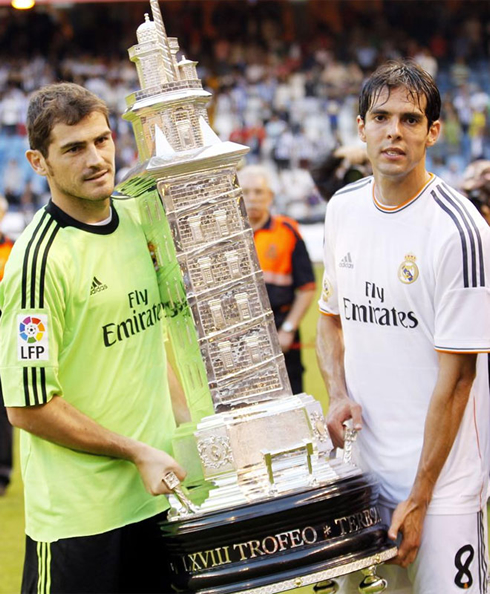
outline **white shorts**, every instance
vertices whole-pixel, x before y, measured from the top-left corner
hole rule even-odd
[[[395,565],[386,564],[379,567],[377,573],[389,582],[385,593],[408,594],[461,594],[465,592],[469,594],[487,594],[487,550],[487,515],[486,508],[478,513],[458,515],[426,515],[421,545],[414,563],[407,570]],[[358,594],[358,587],[363,578],[359,571],[337,580],[341,586],[338,594]],[[379,505],[379,510],[384,522],[388,525],[393,511]]]

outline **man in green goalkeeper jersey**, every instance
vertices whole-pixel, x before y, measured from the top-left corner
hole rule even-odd
[[[110,197],[114,187],[114,147],[105,103],[78,85],[63,83],[45,87],[34,94],[29,104],[27,120],[30,148],[25,154],[35,172],[47,178],[52,200],[38,212],[14,247],[0,290],[0,370],[3,393],[11,423],[21,429],[22,470],[25,488],[27,542],[22,592],[169,592],[162,567],[157,522],[166,516],[168,490],[161,477],[171,470],[182,480],[186,473],[167,452],[175,426],[164,345],[163,312],[153,265],[134,201],[112,203]]]

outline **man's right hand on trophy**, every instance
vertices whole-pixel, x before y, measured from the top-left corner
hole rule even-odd
[[[327,427],[334,446],[337,448],[344,448],[344,442],[347,429],[346,424],[350,420],[350,428],[356,432],[362,429],[362,407],[347,397],[342,398],[331,398],[327,419]]]
[[[173,472],[181,482],[185,479],[187,473],[169,454],[145,444],[139,443],[134,460],[142,479],[147,492],[153,495],[169,494],[173,492],[162,479],[169,472]]]

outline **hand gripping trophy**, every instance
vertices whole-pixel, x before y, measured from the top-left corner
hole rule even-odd
[[[362,569],[365,575],[358,589],[365,593],[382,592],[387,582],[376,575],[376,565],[397,555],[395,546],[388,538],[376,507],[378,491],[374,477],[362,473],[350,460],[354,432],[348,432],[343,458],[331,457],[332,446],[324,422],[321,406],[311,395],[292,394],[240,189],[236,177],[236,167],[248,148],[232,142],[222,142],[210,127],[205,107],[211,95],[202,88],[193,60],[177,59],[178,41],[167,36],[157,0],[150,0],[153,20],[147,16],[137,31],[138,44],[129,49],[130,59],[136,64],[141,90],[128,96],[124,118],[132,123],[141,161],[118,187],[116,197],[136,199],[155,268],[168,324],[168,334],[194,423],[178,427],[173,454],[189,472],[188,489],[184,489],[172,473],[163,478],[172,490],[170,518],[161,528],[175,591],[205,594],[272,594],[315,583],[315,591],[336,592],[338,587],[334,577]]]

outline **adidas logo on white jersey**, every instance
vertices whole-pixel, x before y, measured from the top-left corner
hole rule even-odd
[[[350,268],[354,268],[350,252],[348,252],[341,260],[339,264],[339,267]]]
[[[108,286],[99,281],[94,275],[91,287],[90,295],[93,295],[104,290],[108,289]]]

